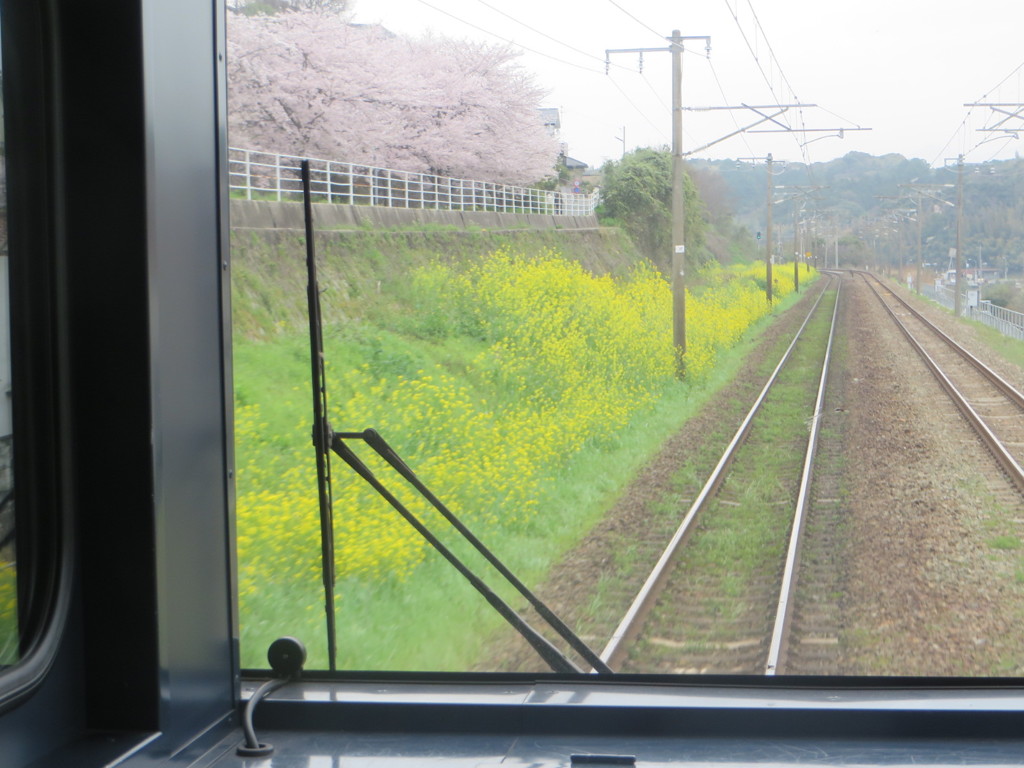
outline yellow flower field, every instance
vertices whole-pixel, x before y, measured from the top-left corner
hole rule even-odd
[[[675,385],[676,365],[671,339],[671,295],[665,279],[649,265],[638,265],[626,279],[592,275],[553,252],[527,256],[503,250],[464,267],[436,263],[412,275],[414,326],[427,344],[458,336],[476,340],[481,350],[467,371],[422,370],[411,376],[386,376],[364,363],[331,360],[329,389],[354,393],[343,402],[331,403],[332,418],[349,429],[374,428],[397,448],[406,461],[471,527],[488,531],[490,542],[503,531],[537,524],[546,492],[583,447],[613,440],[630,420]],[[270,392],[236,408],[237,516],[242,624],[265,590],[297,580],[312,583],[320,580],[318,509],[308,421],[296,423],[292,434],[270,434],[263,415],[282,404],[278,393]],[[403,582],[426,555],[418,535],[337,458],[333,474],[338,578],[374,582]],[[735,344],[750,325],[770,311],[763,293],[763,264],[715,270],[701,274],[702,289],[687,295],[688,346],[685,361],[686,378],[698,383],[709,374],[719,353]],[[777,300],[792,291],[792,276],[779,267],[774,289]],[[424,503],[409,503],[416,514],[429,519],[433,513]],[[369,462],[381,476],[393,479],[380,462]],[[352,446],[364,457],[371,453],[356,442]]]

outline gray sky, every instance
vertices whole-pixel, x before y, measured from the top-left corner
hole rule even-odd
[[[800,102],[820,107],[789,111],[783,118],[796,128],[871,127],[869,132],[848,132],[843,139],[825,133],[748,135],[727,140],[695,156],[707,158],[762,156],[770,152],[777,159],[823,161],[855,151],[877,154],[895,152],[939,165],[963,151],[970,163],[1014,156],[1022,141],[1004,138],[977,145],[994,134],[977,131],[996,120],[990,108],[967,110],[964,102],[987,101],[1024,102],[1024,2],[1022,0],[689,0],[377,0],[355,0],[355,21],[381,24],[396,32],[415,35],[431,30],[447,36],[500,42],[501,37],[526,48],[520,61],[550,93],[544,104],[562,109],[562,136],[572,156],[594,166],[621,155],[624,142],[627,149],[671,143],[671,73],[669,53],[646,53],[641,75],[636,54],[614,54],[610,74],[605,75],[605,49],[664,47],[673,28],[688,36],[711,36],[712,51],[706,59],[703,41],[689,41],[684,59],[683,104],[689,107]],[[752,112],[688,112],[684,114],[684,153],[757,120]],[[1024,129],[1024,119],[1006,123]]]

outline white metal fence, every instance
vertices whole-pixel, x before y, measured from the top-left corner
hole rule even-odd
[[[598,192],[576,194],[520,187],[340,162],[310,159],[311,190],[315,201],[330,203],[455,211],[481,211],[576,216],[593,214],[599,200]],[[299,172],[300,162],[305,158],[243,149],[229,148],[229,185],[233,195],[255,200],[300,201],[302,194]]]
[[[1024,314],[995,305],[991,301],[983,300],[979,301],[978,306],[968,308],[966,296],[962,296],[962,306],[966,308],[966,313],[969,318],[994,328],[1004,335],[1020,340],[1024,340]],[[945,286],[936,286],[922,285],[922,293],[950,309],[954,309],[954,290]]]
[[[1024,340],[1024,314],[993,304],[989,301],[980,301],[978,306],[970,308],[970,317],[994,328],[1004,335],[1020,340]]]

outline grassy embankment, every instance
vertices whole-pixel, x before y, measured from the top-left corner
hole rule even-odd
[[[548,567],[595,523],[635,471],[735,367],[747,338],[766,310],[756,279],[761,267],[707,273],[690,298],[687,381],[677,382],[669,330],[671,301],[666,284],[617,233],[356,233],[325,236],[319,246],[325,341],[332,426],[339,431],[375,427],[437,493],[528,583],[538,583]],[[261,666],[268,643],[282,633],[300,636],[310,648],[310,667],[326,667],[315,484],[309,437],[310,403],[302,241],[279,232],[267,237],[238,233],[233,244],[238,529],[243,666]],[[351,669],[466,669],[478,661],[481,646],[501,620],[488,606],[342,463],[334,461],[338,586],[339,667]],[[433,525],[438,517],[409,493],[402,499]],[[788,293],[787,270],[779,269],[777,295]],[[479,564],[464,546],[456,546],[460,554]]]

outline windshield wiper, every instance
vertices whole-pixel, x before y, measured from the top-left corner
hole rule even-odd
[[[309,160],[303,160],[301,169],[305,214],[312,381],[314,400],[313,443],[316,451],[321,527],[322,551],[330,669],[334,671],[336,662],[336,636],[334,606],[333,516],[330,483],[330,451],[334,452],[382,497],[476,589],[524,638],[555,672],[579,673],[583,671],[494,592],[405,506],[385,486],[347,444],[345,440],[362,440],[408,482],[530,603],[541,617],[598,673],[611,673],[611,669],[546,605],[517,578],[451,511],[416,475],[379,433],[372,429],[356,432],[333,432],[327,419],[326,393],[320,305],[316,272]]]

